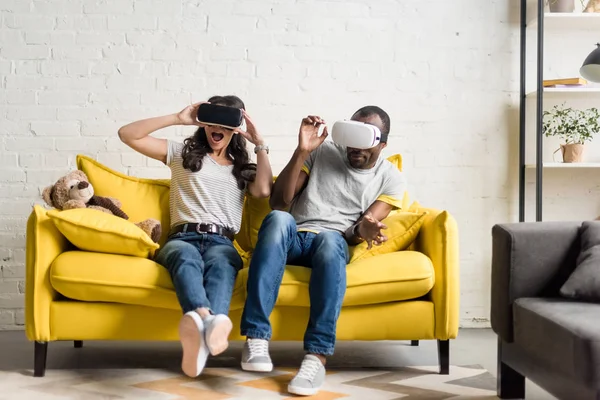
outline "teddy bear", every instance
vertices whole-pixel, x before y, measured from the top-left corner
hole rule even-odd
[[[121,209],[121,202],[115,198],[98,196],[94,194],[94,189],[87,176],[83,171],[75,170],[57,180],[56,184],[46,187],[43,191],[42,196],[44,200],[48,205],[57,209],[64,210],[79,208],[89,208],[98,210],[129,220],[129,216]],[[154,242],[157,242],[161,236],[162,231],[160,222],[154,219],[148,219],[134,224],[142,229]]]

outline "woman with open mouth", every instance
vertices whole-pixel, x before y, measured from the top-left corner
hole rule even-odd
[[[244,199],[247,194],[256,197],[269,197],[272,185],[272,172],[268,156],[268,148],[250,116],[246,113],[244,103],[237,96],[215,96],[208,100],[209,104],[235,108],[226,110],[244,119],[247,128],[213,124],[203,124],[197,121],[198,109],[203,102],[191,105],[177,113],[136,121],[120,128],[119,136],[125,144],[144,155],[162,162],[171,168],[170,208],[170,231],[166,242],[156,254],[155,261],[169,270],[183,314],[179,327],[180,340],[183,348],[182,369],[185,374],[192,377],[198,376],[204,368],[208,354],[218,355],[228,347],[228,338],[233,325],[228,315],[233,288],[238,272],[242,267],[242,260],[233,244],[234,236],[240,229]],[[172,125],[191,125],[199,127],[193,135],[181,142],[149,136],[155,131]],[[246,147],[246,140],[255,145],[254,151],[257,155],[257,163],[251,163]]]

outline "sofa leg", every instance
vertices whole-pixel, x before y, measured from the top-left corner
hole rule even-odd
[[[75,340],[74,343],[74,348],[82,348],[83,346],[83,341],[79,340]]]
[[[438,355],[440,367],[440,374],[445,375],[449,375],[449,340],[438,340]]]
[[[502,399],[525,399],[525,377],[502,361],[502,343],[500,339],[498,342],[498,353],[497,357],[498,361],[497,382],[497,396]]]
[[[411,340],[411,346],[419,346],[419,340]]]
[[[47,348],[48,342],[40,342],[36,341],[34,344],[34,377],[43,377],[45,374],[46,364]]]

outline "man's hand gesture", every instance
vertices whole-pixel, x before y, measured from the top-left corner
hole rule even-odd
[[[371,249],[374,244],[378,246],[387,241],[387,237],[380,231],[383,229],[387,229],[387,226],[373,217],[370,213],[366,213],[360,222],[357,229],[357,233],[366,241],[368,245],[368,249]]]
[[[328,135],[327,127],[325,126],[322,134],[318,137],[318,133],[321,126],[325,124],[324,120],[317,116],[308,116],[302,120],[299,132],[299,150],[307,152],[311,152],[320,146],[324,141]]]

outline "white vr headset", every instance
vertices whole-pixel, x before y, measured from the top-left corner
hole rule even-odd
[[[357,121],[349,120],[341,120],[335,122],[332,128],[332,140],[336,143],[342,146],[360,149],[368,149],[377,146],[381,140],[381,130],[376,126]]]

